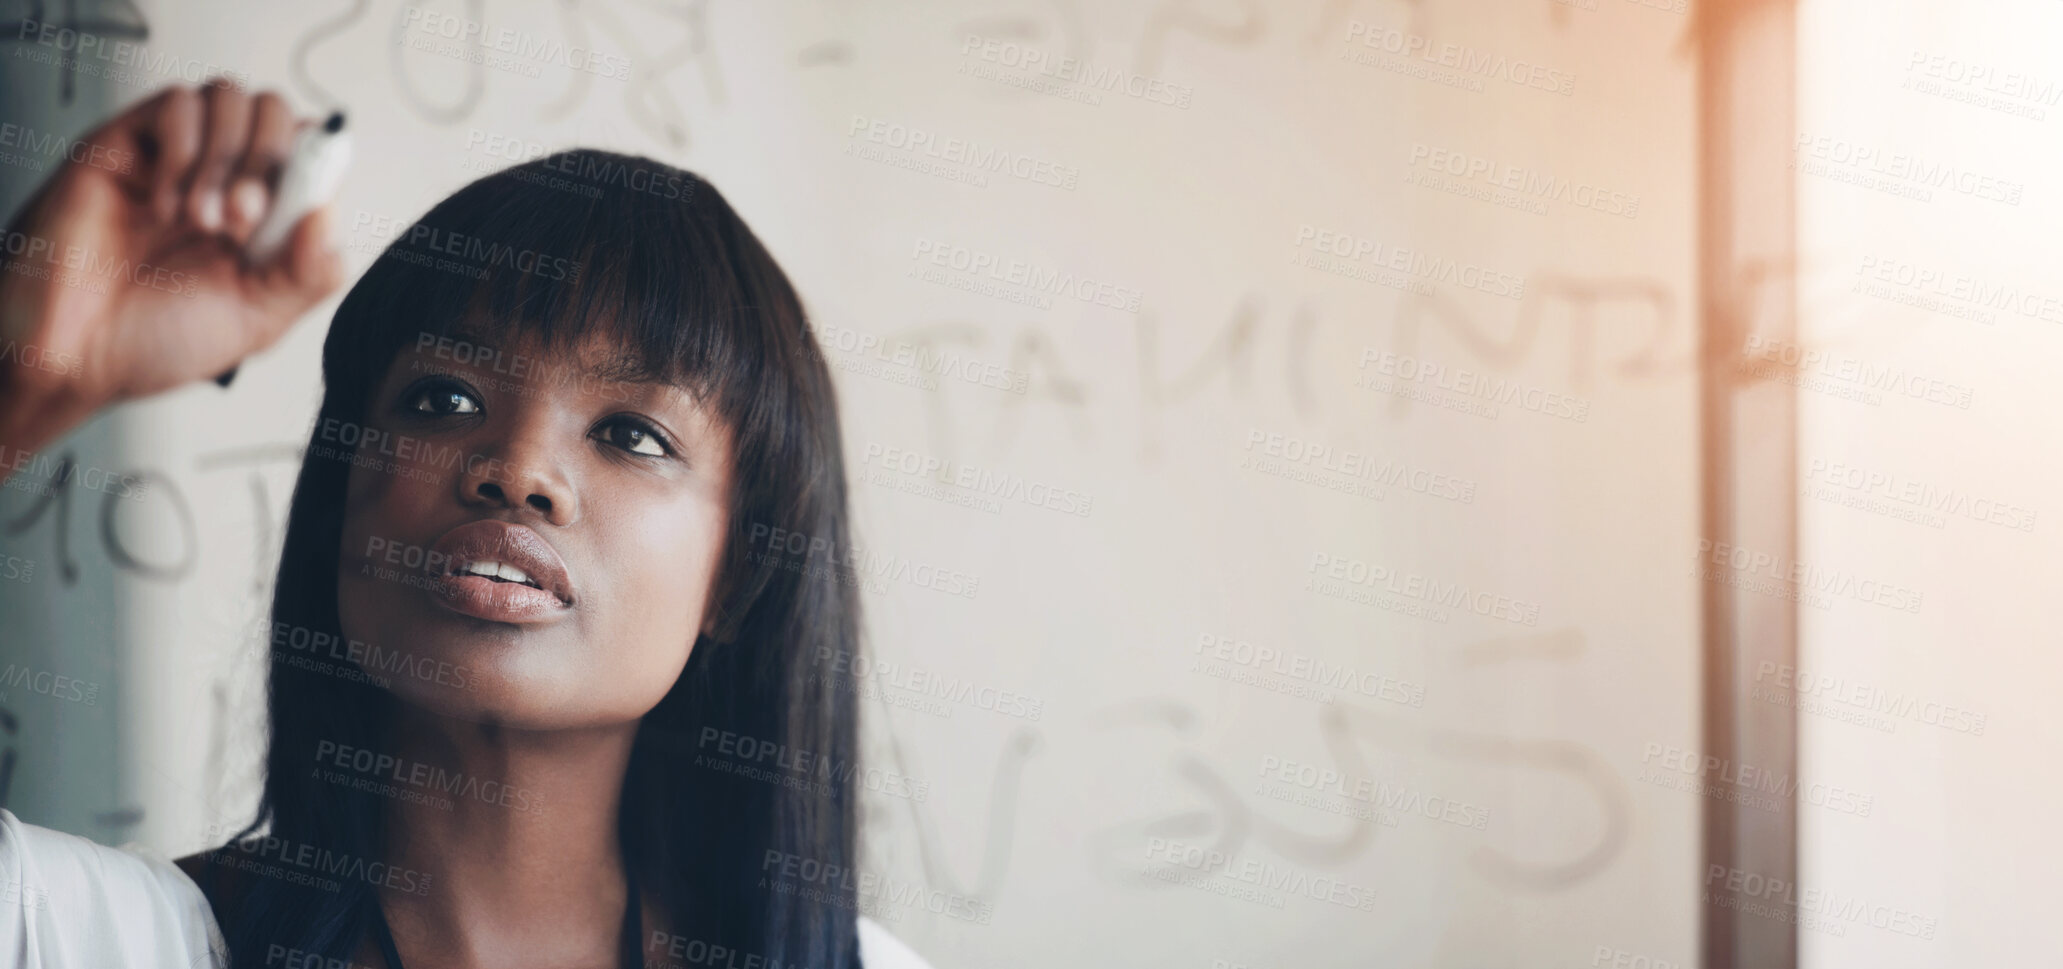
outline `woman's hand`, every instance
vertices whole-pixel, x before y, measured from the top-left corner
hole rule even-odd
[[[292,323],[341,284],[344,264],[331,239],[327,206],[303,219],[283,249],[263,265],[248,264],[242,246],[264,217],[299,124],[276,93],[250,95],[213,81],[203,88],[175,87],[133,107],[87,136],[17,218],[0,249],[0,352],[14,350],[0,365],[0,445],[34,451],[105,405],[148,395],[222,373],[279,338]]]

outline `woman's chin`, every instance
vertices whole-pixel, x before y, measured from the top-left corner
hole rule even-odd
[[[583,711],[570,710],[562,704],[540,703],[540,691],[493,675],[476,673],[464,687],[417,681],[388,680],[388,691],[406,705],[439,718],[516,730],[558,730],[584,726]]]
[[[451,665],[445,668],[464,671],[444,679],[382,676],[374,681],[386,683],[386,689],[404,704],[440,718],[516,730],[550,731],[600,728],[635,723],[664,696],[617,696],[573,671],[548,672],[513,661]]]

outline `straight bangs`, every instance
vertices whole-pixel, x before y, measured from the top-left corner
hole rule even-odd
[[[590,184],[540,189],[578,159],[630,171],[651,170],[653,161],[599,152],[566,152],[483,177],[454,194],[408,226],[367,219],[376,237],[392,236],[383,253],[341,304],[323,350],[326,385],[358,409],[396,355],[414,348],[456,360],[488,359],[512,373],[545,379],[659,380],[684,387],[734,427],[748,421],[752,387],[764,378],[776,351],[760,307],[740,301],[762,283],[734,258],[742,244],[759,250],[756,238],[725,237],[736,216],[708,183],[682,171],[683,195],[677,200]],[[622,352],[601,374],[581,374],[565,364],[575,343],[597,335]],[[784,280],[777,280],[781,301],[800,307]],[[711,219],[694,207],[716,206],[729,218]],[[799,318],[781,322],[804,339]]]

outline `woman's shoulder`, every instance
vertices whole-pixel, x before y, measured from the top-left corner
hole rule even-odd
[[[0,952],[41,954],[43,960],[27,964],[57,968],[109,965],[172,965],[187,967],[216,964],[221,942],[209,905],[196,883],[171,862],[141,852],[111,848],[81,837],[21,822],[11,811],[0,809],[0,914]]]
[[[877,922],[863,915],[857,919],[859,948],[864,969],[932,969],[931,964]]]

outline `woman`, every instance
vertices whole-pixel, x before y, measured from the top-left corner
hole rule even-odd
[[[249,966],[853,966],[923,965],[891,936],[857,914],[854,692],[812,672],[816,658],[857,648],[857,591],[807,553],[846,547],[845,483],[833,389],[790,283],[742,221],[706,181],[652,161],[583,150],[539,160],[470,184],[404,229],[340,304],[323,349],[324,398],[294,492],[271,611],[270,742],[260,811],[230,845],[168,867],[29,826],[0,811],[0,876],[37,889],[0,910],[0,952],[41,953],[45,965],[218,965]],[[0,336],[79,363],[73,374],[12,367],[0,374],[0,447],[34,451],[101,408],[221,373],[272,341],[342,280],[326,210],[308,216],[272,262],[251,266],[241,248],[265,210],[295,124],[281,98],[213,86],[165,91],[87,137],[136,159],[130,170],[72,164],[47,183],[13,228],[53,248],[184,273],[198,281],[192,296],[139,285],[70,286],[62,273],[0,273]],[[349,664],[309,663],[308,643],[343,644]],[[665,198],[646,190],[656,180],[685,189]],[[580,177],[630,168],[645,177]]]

